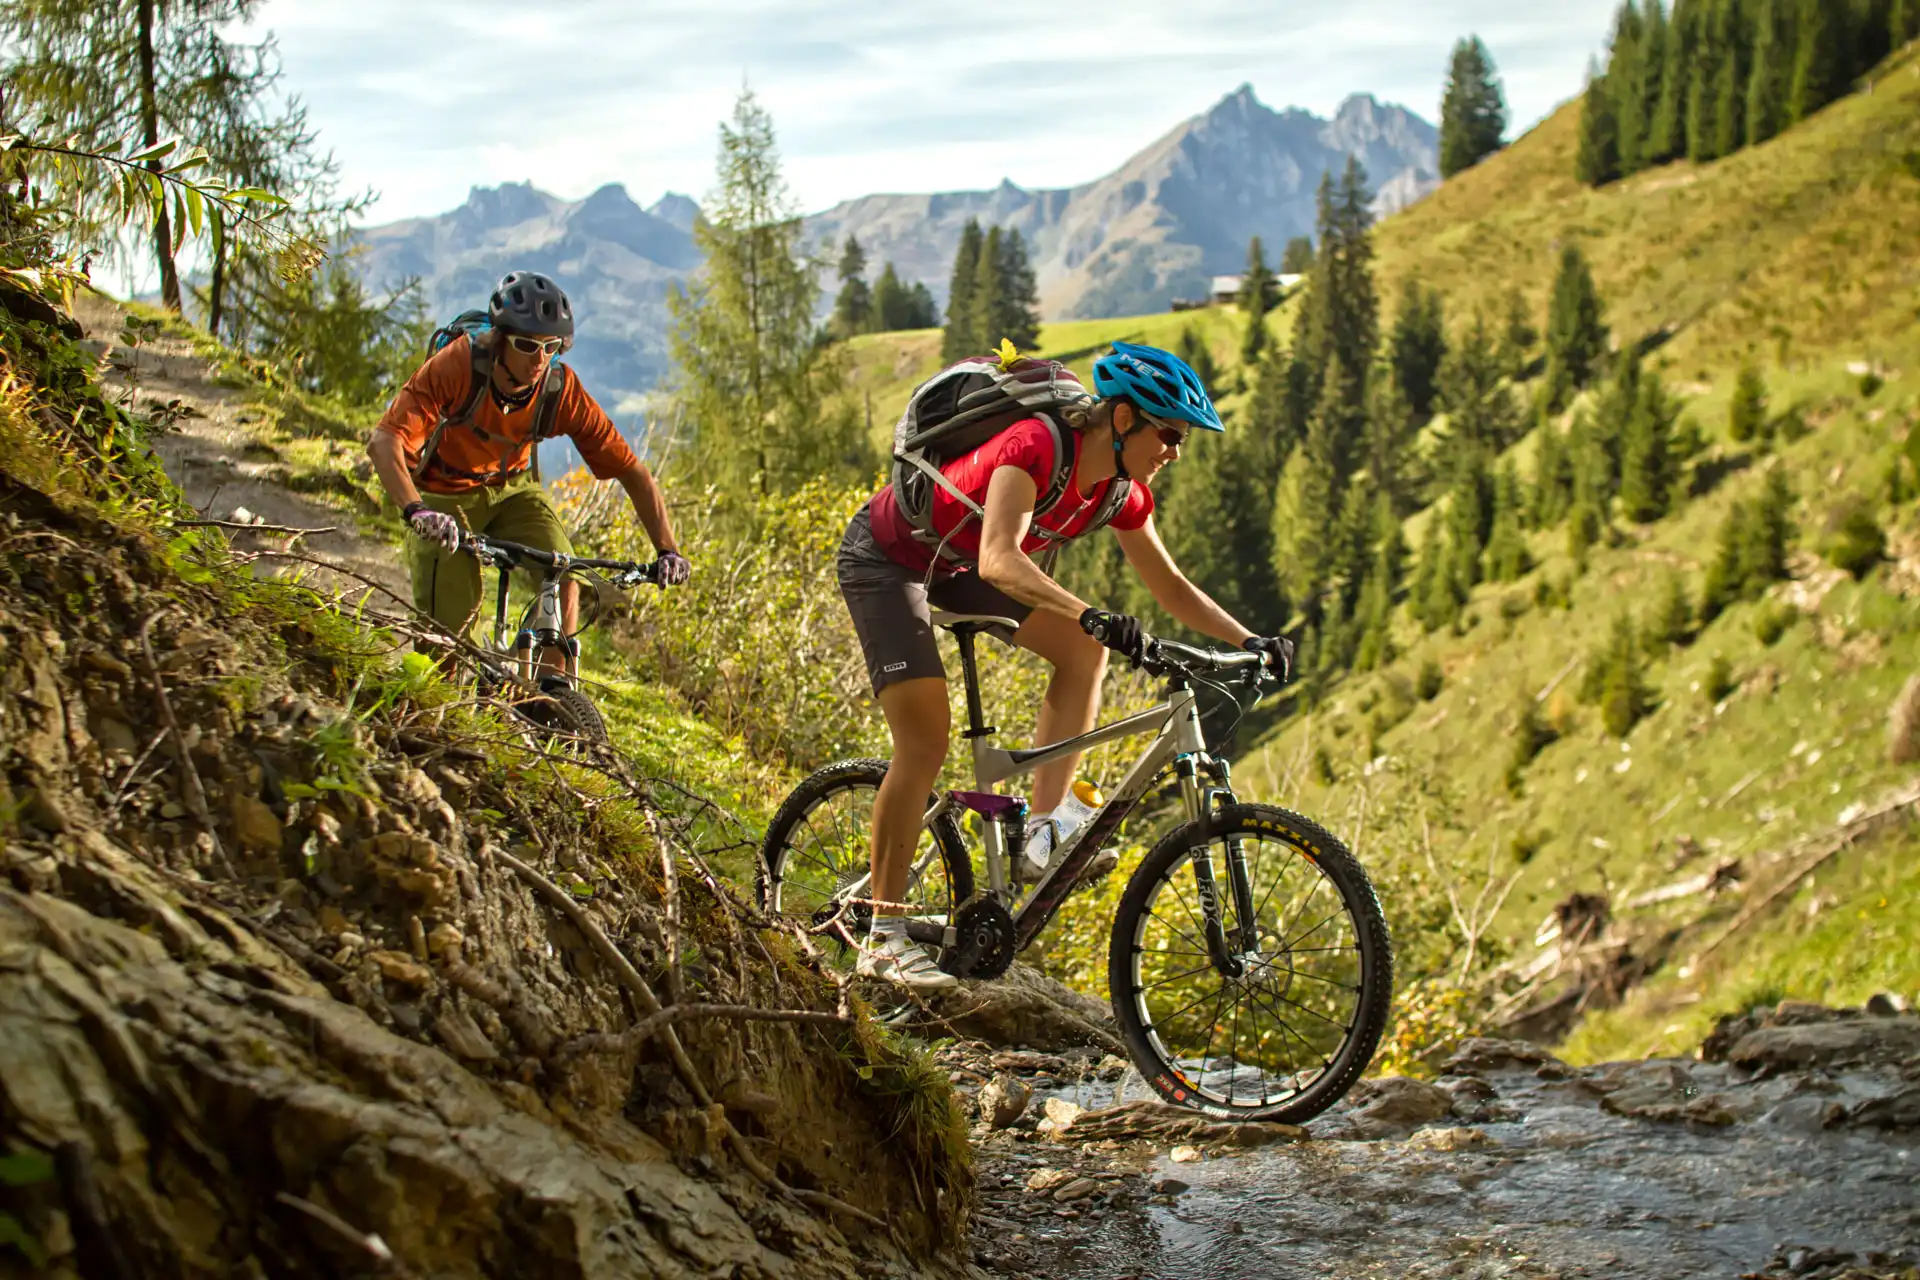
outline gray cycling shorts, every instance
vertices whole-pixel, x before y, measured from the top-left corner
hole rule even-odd
[[[863,651],[874,693],[898,681],[929,677],[946,678],[930,617],[933,608],[949,612],[998,616],[1021,622],[1033,611],[969,571],[926,581],[923,575],[892,560],[875,541],[868,510],[864,505],[848,526],[837,555],[837,578]],[[1011,633],[1000,627],[990,633],[1011,643]]]

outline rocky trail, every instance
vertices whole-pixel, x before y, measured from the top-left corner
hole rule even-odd
[[[1344,1102],[1307,1126],[1215,1126],[1157,1103],[1122,1061],[1090,1051],[1062,1055],[957,1046],[942,1053],[962,1089],[975,1092],[978,1196],[972,1236],[976,1260],[998,1275],[1099,1280],[1193,1280],[1250,1277],[1806,1277],[1827,1280],[1920,1276],[1920,1017],[1789,1006],[1723,1028],[1704,1061],[1664,1060],[1572,1068],[1530,1043],[1484,1040],[1468,1042],[1433,1083],[1394,1078],[1367,1080]]]

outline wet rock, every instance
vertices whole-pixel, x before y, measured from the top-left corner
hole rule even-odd
[[[1746,1070],[1768,1072],[1897,1062],[1920,1052],[1920,1016],[1900,1015],[1888,1018],[1860,1018],[1821,1022],[1796,1022],[1766,1027],[1743,1034],[1728,1053],[1728,1062]]]
[[[1015,1076],[1003,1072],[996,1075],[980,1091],[978,1103],[980,1117],[993,1129],[1004,1129],[1012,1125],[1025,1113],[1032,1096],[1031,1088]]]
[[[1199,1148],[1191,1145],[1179,1145],[1170,1150],[1169,1157],[1174,1163],[1190,1163],[1199,1161],[1202,1157],[1202,1153]]]
[[[1542,1047],[1525,1041],[1478,1037],[1466,1039],[1442,1067],[1448,1075],[1469,1075],[1508,1070],[1534,1069],[1545,1064],[1557,1064],[1559,1060]]]
[[[1207,1143],[1250,1147],[1302,1140],[1308,1136],[1304,1127],[1279,1123],[1247,1121],[1235,1122],[1216,1121],[1199,1112],[1153,1100],[1134,1100],[1114,1107],[1082,1112],[1071,1121],[1069,1137],[1077,1141],[1135,1141]]]
[[[1054,1190],[1052,1197],[1058,1203],[1069,1203],[1087,1198],[1100,1190],[1102,1185],[1099,1181],[1086,1177],[1078,1177]]]
[[[1038,1193],[1047,1193],[1057,1189],[1074,1180],[1076,1175],[1069,1170],[1047,1167],[1036,1171],[1027,1179],[1025,1186],[1030,1191]]]
[[[1912,1086],[1890,1096],[1868,1100],[1855,1106],[1846,1119],[1854,1125],[1893,1130],[1912,1130],[1920,1127],[1920,1086]]]
[[[1150,1184],[1150,1188],[1155,1194],[1171,1196],[1177,1196],[1191,1189],[1191,1184],[1181,1179],[1169,1176],[1163,1176],[1154,1179]]]
[[[1907,1003],[1902,997],[1896,994],[1882,992],[1874,995],[1867,1000],[1864,1010],[1869,1016],[1884,1017],[1892,1017],[1907,1010]]]
[[[1448,1091],[1435,1085],[1402,1077],[1387,1077],[1372,1082],[1364,1103],[1348,1117],[1356,1133],[1363,1137],[1382,1137],[1425,1124],[1448,1115],[1452,1109],[1453,1097]]]
[[[956,1034],[1004,1046],[1035,1045],[1059,1046],[1080,1045],[1119,1055],[1126,1053],[1114,1030],[1109,1006],[1073,990],[1024,963],[1015,963],[1004,975],[992,981],[962,982],[957,989],[930,995],[927,1009]]]
[[[1044,1117],[1036,1128],[1044,1136],[1056,1139],[1062,1138],[1084,1111],[1079,1105],[1062,1098],[1052,1097],[1046,1100],[1044,1107]]]
[[[1439,1152],[1455,1152],[1488,1146],[1492,1142],[1483,1130],[1470,1127],[1435,1127],[1421,1130],[1408,1137],[1406,1145],[1413,1148],[1431,1150]]]

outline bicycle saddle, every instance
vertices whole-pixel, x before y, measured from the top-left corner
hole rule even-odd
[[[933,625],[949,629],[956,634],[979,633],[1003,628],[1010,633],[1017,630],[1021,624],[1015,620],[999,616],[959,614],[935,611],[929,617]]]

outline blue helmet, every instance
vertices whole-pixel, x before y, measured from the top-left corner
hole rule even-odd
[[[1159,348],[1115,340],[1112,353],[1097,360],[1093,367],[1095,391],[1103,398],[1126,397],[1142,411],[1154,417],[1183,420],[1200,429],[1223,432],[1223,424],[1202,383],[1191,367],[1176,355]]]

